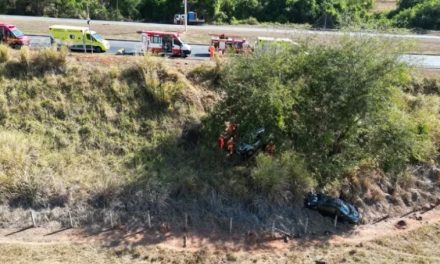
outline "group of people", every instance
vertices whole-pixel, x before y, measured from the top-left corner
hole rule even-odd
[[[218,144],[219,149],[224,150],[228,153],[228,157],[234,153],[236,143],[237,133],[237,124],[227,121],[229,122],[225,122],[225,129],[220,135],[217,141],[217,146]],[[267,154],[271,156],[275,155],[275,145],[273,141],[272,136],[270,136],[268,142],[261,138],[261,135],[258,135],[258,140],[263,143],[261,149]]]
[[[235,141],[234,142],[234,137],[236,137],[237,127],[238,126],[234,123],[230,122],[225,122],[225,129],[223,133],[219,136],[218,141],[218,146],[221,150],[225,149],[225,145],[226,146],[226,150],[228,153],[228,155],[232,155],[234,151]]]

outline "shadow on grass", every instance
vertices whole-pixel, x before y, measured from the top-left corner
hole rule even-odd
[[[29,229],[31,229],[35,227],[32,225],[30,226],[28,226],[16,231],[6,234],[5,236],[9,236],[23,232]]]

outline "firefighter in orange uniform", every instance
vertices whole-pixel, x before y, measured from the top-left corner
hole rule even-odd
[[[215,55],[215,49],[214,45],[211,45],[209,48],[210,58],[213,59]]]
[[[228,141],[227,142],[227,150],[229,155],[232,155],[234,150],[234,137],[230,137]]]

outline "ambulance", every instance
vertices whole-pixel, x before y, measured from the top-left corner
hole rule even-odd
[[[179,37],[179,33],[175,32],[146,31],[137,31],[141,36],[142,47],[142,51],[165,56],[169,56],[186,57],[190,56],[191,52],[191,47],[183,42]]]
[[[109,42],[96,32],[90,30],[86,27],[82,27],[59,25],[55,25],[50,27],[49,28],[51,39],[59,46],[68,46],[70,50],[75,50],[99,52],[104,52],[110,49],[110,46]]]
[[[0,21],[0,43],[4,43],[14,48],[20,49],[22,46],[26,46],[30,45],[30,41],[28,37],[23,34],[16,26],[9,24],[1,23]]]

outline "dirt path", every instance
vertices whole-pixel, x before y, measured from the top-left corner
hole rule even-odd
[[[196,251],[202,248],[215,250],[236,251],[259,251],[263,252],[284,251],[289,251],[293,248],[298,248],[311,246],[315,246],[319,244],[326,243],[333,245],[342,244],[351,244],[355,245],[361,243],[376,240],[385,237],[390,237],[408,232],[419,228],[437,223],[440,223],[440,207],[421,215],[423,220],[416,220],[413,213],[403,218],[391,218],[375,224],[370,224],[358,226],[348,234],[334,234],[326,237],[295,239],[288,243],[284,243],[281,237],[266,240],[260,236],[253,238],[242,234],[233,236],[232,238],[226,235],[208,236],[192,235],[189,233],[187,237],[187,246],[183,249],[183,234],[172,234],[168,233],[164,235],[157,231],[147,231],[143,229],[139,229],[128,231],[123,227],[113,230],[103,230],[92,233],[79,229],[71,229],[53,230],[45,228],[32,228],[20,230],[10,229],[0,229],[0,244],[14,244],[47,245],[65,243],[88,244],[94,244],[112,247],[128,245],[141,246],[159,246],[166,249],[175,250]],[[405,229],[400,229],[395,226],[399,220],[403,220],[407,223]]]

